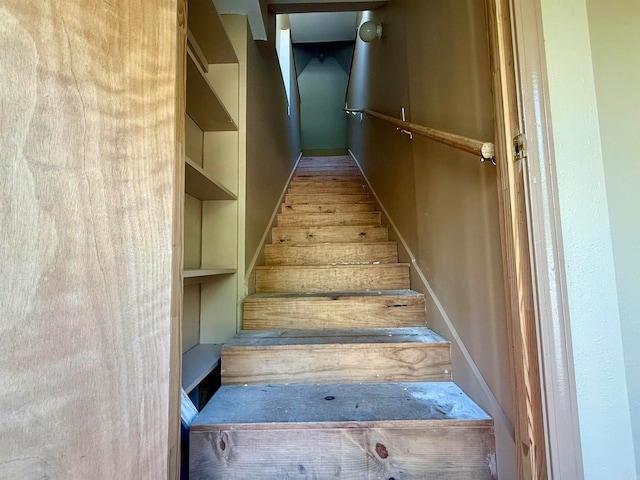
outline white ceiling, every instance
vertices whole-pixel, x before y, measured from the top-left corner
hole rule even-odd
[[[355,40],[356,34],[356,28],[357,12],[324,12],[320,13],[304,13],[290,14],[289,18],[291,29],[292,43],[311,43],[324,42],[351,41]]]

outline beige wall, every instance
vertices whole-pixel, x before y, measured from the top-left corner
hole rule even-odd
[[[500,478],[515,478],[512,404],[497,196],[496,169],[472,156],[419,137],[410,140],[392,127],[368,118],[352,117],[349,122],[351,148],[414,257],[412,288],[425,292],[428,301],[429,326],[453,342],[454,379],[467,393],[490,413],[495,419]],[[484,2],[432,0],[419,1],[395,0],[386,7],[371,14],[383,23],[383,38],[371,44],[357,42],[349,95],[349,107],[370,108],[398,118],[403,105],[407,108],[408,120],[432,127],[480,139],[493,139],[493,122],[489,59]],[[427,286],[421,281],[419,271],[426,277]]]
[[[247,71],[247,171],[246,244],[245,255],[247,267],[251,267],[251,261],[260,247],[261,240],[300,151],[299,115],[298,92],[294,82],[292,93],[291,115],[287,116],[287,99],[275,47],[275,16],[270,14],[268,18],[268,42],[260,42],[248,41]]]

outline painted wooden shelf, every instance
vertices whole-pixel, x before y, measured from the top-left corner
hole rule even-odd
[[[225,31],[219,16],[212,0],[189,0],[188,17],[188,23],[189,29],[199,46],[209,64],[222,63],[237,63],[238,61],[235,51]]]
[[[218,268],[200,269],[191,269],[183,271],[184,285],[188,285],[192,284],[203,283],[215,276],[232,274],[236,273],[237,269],[230,267],[216,267]]]
[[[187,74],[186,97],[186,109],[187,113],[199,127],[202,131],[237,131],[237,126],[221,100],[216,93],[199,64],[193,51],[187,47]]]
[[[201,167],[194,162],[190,158],[186,157],[185,162],[185,191],[190,195],[204,201],[215,200],[235,200],[238,198],[235,195],[215,180]]]
[[[222,345],[220,344],[198,344],[186,352],[182,356],[182,386],[186,393],[190,393],[202,380],[218,366],[220,362]]]

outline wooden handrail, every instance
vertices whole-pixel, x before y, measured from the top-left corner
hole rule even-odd
[[[402,131],[409,132],[429,138],[433,140],[456,148],[472,154],[480,155],[483,160],[490,160],[495,163],[495,145],[491,142],[484,142],[479,140],[468,138],[463,136],[442,131],[394,118],[372,110],[366,109],[350,109],[346,108],[344,112],[351,113],[360,113],[382,120],[395,126]]]

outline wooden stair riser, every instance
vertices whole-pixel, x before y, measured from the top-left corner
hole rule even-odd
[[[350,159],[328,159],[321,161],[311,160],[307,160],[303,159],[298,163],[298,168],[313,167],[318,167],[322,168],[338,166],[343,167],[350,167],[355,168],[356,166],[355,162]]]
[[[257,430],[229,428],[210,431],[192,430],[190,441],[191,480],[223,480],[312,479],[436,479],[449,480],[462,479],[489,480],[497,478],[495,470],[495,454],[493,426],[471,424],[471,425],[442,426],[416,425],[405,429],[386,425],[375,428],[293,428],[273,430]]]
[[[314,186],[301,186],[291,185],[286,193],[293,195],[325,194],[343,195],[344,194],[359,194],[363,193],[368,194],[369,192],[367,187],[363,185],[358,186],[342,185],[326,185],[321,184]]]
[[[374,212],[376,208],[374,202],[369,203],[335,204],[293,204],[283,203],[281,207],[281,213],[285,214],[308,213],[345,213],[368,212]]]
[[[293,265],[369,264],[378,263],[397,263],[398,257],[397,244],[393,242],[382,242],[378,243],[317,244],[301,245],[275,244],[265,245],[265,262],[266,266]]]
[[[311,167],[309,168],[299,168],[294,174],[294,178],[303,178],[321,176],[332,176],[355,177],[361,177],[361,174],[359,170],[355,168],[340,168],[342,167],[324,168]]]
[[[278,214],[277,221],[278,226],[332,226],[349,225],[353,226],[362,225],[381,225],[381,219],[380,212],[368,212],[363,213],[309,213],[287,214]]]
[[[338,164],[343,164],[354,165],[355,163],[352,158],[345,156],[333,156],[331,157],[304,157],[300,159],[299,165],[308,165],[310,164],[315,165]]]
[[[408,264],[381,264],[382,265],[326,266],[289,266],[257,267],[256,272],[256,293],[295,292],[352,292],[378,290],[410,289],[409,268]]]
[[[319,345],[255,346],[245,347],[223,346],[221,365],[222,385],[254,384],[355,383],[446,381],[451,381],[450,345],[444,344],[399,343],[342,344],[337,343]]]
[[[272,228],[272,241],[274,244],[279,243],[298,244],[319,243],[345,243],[360,242],[364,243],[377,242],[384,242],[388,241],[388,228],[385,226],[332,226],[328,227],[276,227]]]
[[[289,186],[315,186],[321,184],[342,185],[355,186],[366,185],[366,183],[362,177],[327,176],[317,176],[313,177],[294,177]]]
[[[347,204],[373,201],[372,195],[364,193],[360,194],[337,194],[326,193],[322,194],[285,194],[285,203],[292,204]]]
[[[353,296],[311,297],[307,296],[293,297],[249,297],[245,299],[243,313],[243,330],[297,329],[362,328],[425,327],[426,325],[425,298],[421,295],[388,294],[375,296]]]

